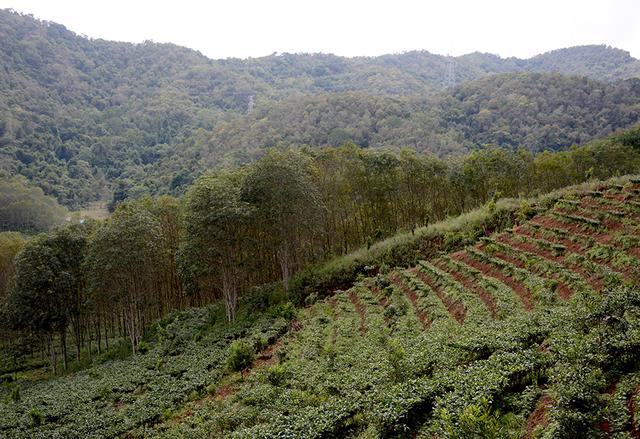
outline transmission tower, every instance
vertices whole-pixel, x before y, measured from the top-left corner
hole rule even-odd
[[[447,63],[445,71],[444,80],[444,87],[447,88],[452,87],[456,84],[455,69],[455,58],[447,55]]]
[[[254,97],[253,95],[249,95],[248,99],[247,112],[247,113],[251,113],[253,111],[255,103],[254,102]]]

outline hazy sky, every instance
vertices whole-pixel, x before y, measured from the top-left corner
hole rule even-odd
[[[585,44],[607,44],[630,51],[633,56],[640,59],[640,0],[526,0],[424,1],[278,0],[179,1],[103,0],[0,0],[0,8],[11,8],[62,24],[74,31],[94,38],[138,42],[150,39],[159,42],[171,42],[198,50],[211,58],[262,56],[277,52],[322,52],[348,56],[361,55],[375,55],[421,49],[436,53],[458,55],[475,51],[490,52],[504,56],[527,57],[556,48]]]

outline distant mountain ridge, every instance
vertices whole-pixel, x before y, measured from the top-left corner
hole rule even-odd
[[[423,107],[438,107],[446,94],[457,92],[445,88],[445,73],[452,68],[453,79],[459,86],[497,74],[549,72],[588,77],[605,83],[640,77],[640,62],[624,51],[605,46],[583,46],[553,51],[525,60],[478,53],[449,57],[418,51],[375,57],[348,58],[325,54],[282,54],[258,58],[211,60],[196,51],[171,44],[144,43],[136,44],[87,39],[68,30],[64,26],[7,10],[0,11],[0,173],[22,175],[68,206],[75,207],[109,196],[114,187],[121,184],[136,193],[177,193],[207,166],[248,161],[271,143],[297,141],[300,136],[286,134],[295,127],[284,127],[285,133],[261,132],[259,127],[273,128],[266,120],[249,127],[251,145],[238,148],[239,139],[230,137],[238,118],[250,121],[257,115],[308,105],[310,114],[321,102],[345,101],[345,111],[354,111],[357,118],[332,110],[334,119],[324,118],[324,129],[311,117],[302,128],[312,133],[302,139],[310,145],[351,139],[365,146],[379,146],[371,140],[384,130],[389,134],[380,145],[408,146],[440,154],[454,153],[476,142],[498,144],[490,133],[479,137],[463,128],[464,135],[452,132],[447,121],[441,122]],[[605,127],[592,130],[604,135],[633,121],[635,93],[623,97],[623,91],[632,86],[589,84],[596,94],[594,99],[567,103],[576,108],[572,115],[594,110],[605,117],[597,120]],[[393,134],[415,111],[429,120],[413,117],[411,136]],[[570,118],[558,125],[583,126]],[[556,136],[561,141],[578,138],[573,134]],[[342,117],[354,123],[343,128]],[[607,93],[619,89],[619,99]],[[506,144],[519,141],[523,136],[516,136]],[[353,95],[360,104],[352,108]],[[354,134],[358,126],[368,129]],[[556,141],[541,144],[556,147]]]

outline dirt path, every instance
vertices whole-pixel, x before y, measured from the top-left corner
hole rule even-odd
[[[539,400],[536,407],[529,417],[527,423],[526,432],[522,439],[533,439],[536,428],[540,426],[545,427],[548,423],[547,415],[548,411],[553,404],[553,399],[547,395],[543,395]]]

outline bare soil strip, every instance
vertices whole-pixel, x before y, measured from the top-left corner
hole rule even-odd
[[[365,334],[367,330],[366,323],[366,309],[364,305],[360,302],[357,295],[355,291],[351,290],[348,295],[350,300],[353,304],[357,311],[360,317],[360,325],[359,329],[361,334]]]
[[[565,283],[559,280],[557,274],[551,275],[543,272],[535,267],[529,267],[522,261],[514,257],[508,255],[502,252],[494,252],[494,256],[519,268],[535,273],[540,276],[550,280],[554,280],[558,282],[557,289],[558,294],[562,299],[566,299],[570,298],[573,292]]]
[[[390,280],[401,289],[401,290],[407,297],[410,301],[414,310],[414,314],[417,316],[423,327],[423,328],[427,329],[431,325],[431,321],[427,313],[419,307],[418,300],[416,292],[409,288],[397,273],[392,273],[394,274],[389,276]]]
[[[526,432],[522,439],[533,439],[536,428],[540,426],[545,427],[548,423],[547,415],[548,411],[553,405],[553,400],[550,396],[546,395],[540,398],[536,407],[529,417],[527,421],[527,425]]]
[[[414,268],[410,271],[431,288],[445,306],[450,315],[456,319],[462,325],[466,316],[466,310],[463,303],[455,301],[443,292],[427,274],[416,268]]]
[[[440,260],[438,260],[431,262],[437,267],[451,275],[457,282],[470,291],[476,294],[483,302],[493,318],[496,316],[496,302],[495,298],[472,278],[461,272],[451,268],[447,264]]]
[[[576,269],[575,266],[570,266],[566,262],[564,256],[557,256],[549,251],[540,248],[534,244],[530,243],[520,242],[506,236],[500,240],[512,247],[534,254],[559,264],[566,268],[578,276],[582,280],[591,285],[594,286],[590,281],[592,276],[588,275],[584,270]]]
[[[542,240],[546,241],[550,243],[562,245],[566,248],[568,252],[574,253],[585,257],[589,259],[586,255],[586,248],[568,239],[559,237],[555,235],[553,236],[544,235],[538,231],[521,227],[513,230],[514,232],[520,235]],[[582,267],[576,264],[571,264],[566,261],[566,256],[561,256],[562,263],[568,268],[579,275],[584,279],[595,289],[599,291],[604,288],[604,284],[600,278],[594,272],[589,272]],[[602,261],[597,261],[598,265],[606,266],[614,271],[618,271],[614,267],[607,263]]]
[[[493,277],[507,286],[518,295],[526,310],[531,310],[533,307],[533,303],[531,294],[522,283],[506,275],[491,265],[474,259],[465,251],[450,254],[451,257],[472,267],[480,271],[485,275],[489,277]]]

